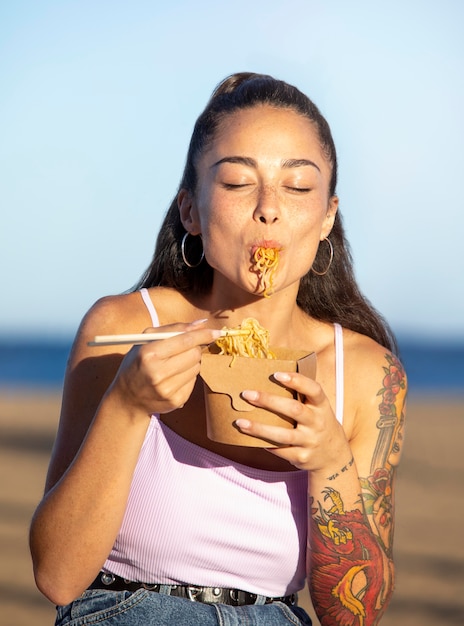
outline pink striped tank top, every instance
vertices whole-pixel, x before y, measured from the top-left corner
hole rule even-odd
[[[280,596],[296,592],[304,587],[307,531],[307,475],[305,471],[279,472],[259,470],[232,461],[192,443],[176,434],[153,415],[136,465],[124,518],[116,541],[103,569],[130,580],[166,584],[194,584],[200,586],[239,588],[251,592],[268,596]],[[343,352],[341,328],[335,327],[337,395],[337,419],[342,420],[343,396]],[[159,326],[156,312],[146,290],[142,290],[142,296],[151,314],[153,327]]]

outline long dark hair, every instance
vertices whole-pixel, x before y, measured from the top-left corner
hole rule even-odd
[[[317,131],[321,147],[331,167],[330,196],[335,195],[337,180],[337,155],[329,125],[316,106],[309,98],[295,87],[270,76],[251,73],[237,73],[223,80],[213,93],[206,107],[195,124],[179,189],[185,189],[193,195],[197,184],[197,173],[196,166],[201,155],[212,139],[221,121],[228,115],[235,111],[263,104],[295,111],[308,119]],[[320,277],[310,270],[300,281],[297,303],[307,314],[322,321],[337,322],[344,327],[368,336],[387,348],[396,352],[396,343],[393,333],[386,322],[361,293],[355,279],[351,254],[344,232],[341,215],[338,210],[330,236],[334,251],[333,260],[327,273]],[[208,293],[212,287],[213,270],[204,259],[196,268],[189,268],[182,260],[181,243],[185,230],[180,219],[176,195],[168,210],[157,239],[153,260],[135,288],[165,286],[184,292]],[[330,264],[330,248],[327,242],[322,242],[317,253],[314,266],[322,270]],[[199,259],[201,255],[201,237],[190,237],[189,259]]]

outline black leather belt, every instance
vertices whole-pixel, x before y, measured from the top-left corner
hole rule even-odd
[[[112,574],[101,572],[89,587],[88,589],[102,589],[114,591],[135,591],[142,588],[150,591],[187,599],[198,602],[207,603],[221,603],[234,606],[239,606],[255,604],[257,599],[257,595],[243,590],[215,587],[204,587],[193,585],[173,585],[151,584],[129,581],[118,576]],[[282,602],[290,606],[295,606],[297,603],[297,593],[282,597],[266,597],[264,603],[269,604],[275,602]]]

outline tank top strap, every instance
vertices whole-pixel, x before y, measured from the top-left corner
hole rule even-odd
[[[141,296],[145,304],[152,321],[152,326],[155,328],[159,326],[159,319],[155,308],[148,292],[147,288],[142,288],[140,291]]]
[[[334,322],[335,361],[336,393],[336,403],[335,412],[337,420],[342,424],[343,422],[344,400],[344,357],[343,334],[343,330],[341,325]]]

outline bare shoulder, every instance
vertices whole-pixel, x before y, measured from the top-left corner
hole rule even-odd
[[[351,440],[360,440],[376,439],[379,434],[379,429],[387,424],[397,424],[400,419],[404,420],[404,411],[407,388],[407,379],[405,370],[399,358],[386,348],[368,337],[345,329],[344,334],[345,358],[345,379],[346,399],[348,406],[346,427]]]
[[[114,376],[125,353],[130,349],[130,345],[112,346],[89,346],[96,335],[140,333],[152,326],[151,318],[139,292],[127,293],[128,294],[106,296],[97,300],[84,316],[77,332],[68,363],[65,381],[65,392],[73,388],[89,387],[105,389]]]
[[[204,315],[204,311],[193,304],[190,300],[187,294],[184,294],[172,288],[164,287],[153,287],[148,289],[148,294],[156,310],[159,319],[160,325],[170,324],[180,322],[190,322],[197,318]]]
[[[398,361],[399,366],[401,366],[399,359],[393,355],[391,351],[365,335],[349,330],[343,329],[343,340],[345,351],[345,367],[348,373],[352,370],[363,374],[363,377],[376,377],[376,369],[384,367],[386,360],[392,358]]]
[[[102,334],[114,334],[122,332],[141,332],[151,324],[149,315],[139,292],[128,293],[128,294],[105,296],[96,301],[84,317],[80,328],[80,332]]]
[[[370,381],[375,385],[378,380],[378,375],[388,363],[395,361],[397,368],[404,369],[399,359],[387,348],[381,345],[369,337],[350,330],[344,329],[345,370],[352,383],[355,383],[357,373],[358,383],[362,382],[358,379],[362,376],[363,386]]]
[[[85,315],[80,326],[78,334],[85,336],[86,340],[95,335],[127,333],[140,333],[152,326],[151,316],[140,292],[136,291],[127,294],[105,296],[96,301]],[[159,316],[161,324],[166,323],[162,320],[169,317],[169,310],[172,314],[173,306],[180,296],[175,291],[163,288],[152,288],[148,290],[148,294]]]

